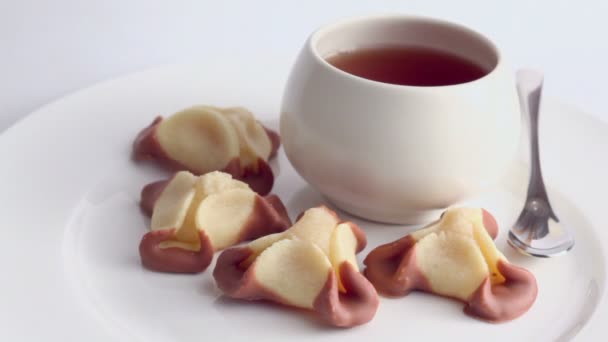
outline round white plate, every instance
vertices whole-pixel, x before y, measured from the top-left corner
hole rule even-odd
[[[538,277],[539,297],[530,312],[512,322],[495,325],[475,320],[463,314],[461,303],[418,292],[401,299],[382,299],[376,318],[367,325],[347,330],[328,328],[306,313],[266,303],[249,303],[223,298],[213,281],[210,269],[200,275],[175,275],[154,273],[141,268],[137,247],[148,223],[138,208],[139,191],[144,184],[168,175],[151,164],[135,164],[129,158],[132,139],[157,114],[167,115],[198,102],[220,106],[243,105],[254,111],[262,121],[277,127],[279,102],[285,75],[273,71],[272,59],[249,64],[238,63],[197,66],[173,66],[136,74],[89,88],[44,107],[0,135],[0,208],[2,223],[0,255],[0,340],[91,341],[122,340],[126,341],[277,340],[331,340],[362,341],[395,339],[420,340],[460,339],[502,341],[548,341],[577,339],[599,341],[607,334],[608,305],[605,300],[607,231],[605,222],[608,164],[604,157],[608,139],[608,126],[571,108],[548,99],[543,106],[541,140],[542,163],[556,212],[563,222],[576,230],[577,244],[571,253],[555,259],[534,259],[516,254],[505,244],[505,231],[521,208],[527,172],[525,167],[515,167],[498,187],[470,201],[494,211],[502,228],[497,244],[511,261],[528,268]],[[292,217],[306,208],[324,203],[324,199],[297,176],[282,152],[274,166],[278,171],[274,192],[283,199]],[[369,246],[359,257],[360,261],[372,247],[404,235],[410,228],[371,223],[342,214],[360,224],[368,234]]]

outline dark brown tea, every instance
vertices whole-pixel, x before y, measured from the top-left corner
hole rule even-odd
[[[436,49],[418,46],[383,46],[358,49],[353,51],[340,52],[325,59],[331,64],[337,68],[354,75],[376,81],[400,85],[421,86],[440,86],[457,84],[469,82],[483,77],[488,71],[476,64],[464,58]]]

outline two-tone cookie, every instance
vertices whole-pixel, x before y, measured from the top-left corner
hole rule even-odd
[[[200,176],[196,176],[185,170],[175,174],[170,180],[157,182],[147,185],[142,191],[141,207],[146,213],[151,214],[150,232],[142,238],[139,248],[142,264],[148,268],[156,271],[182,273],[194,273],[204,271],[212,261],[213,253],[238,243],[285,230],[290,226],[291,222],[281,201],[274,195],[263,197],[251,190],[247,184],[233,178],[228,174],[216,171]]]

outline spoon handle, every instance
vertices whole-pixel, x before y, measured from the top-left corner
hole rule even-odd
[[[540,162],[539,141],[538,135],[539,129],[539,112],[543,81],[543,75],[538,72],[530,70],[521,70],[517,72],[517,88],[520,100],[521,111],[529,117],[531,170],[527,196],[527,201],[533,199],[544,200],[549,208],[551,217],[557,221],[558,220],[550,205],[543,179]]]

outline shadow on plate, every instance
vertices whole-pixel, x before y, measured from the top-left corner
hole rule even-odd
[[[255,326],[261,329],[272,326],[274,330],[279,319],[284,325],[285,330],[304,327],[325,332],[334,330],[339,332],[341,330],[325,324],[313,311],[291,307],[266,300],[260,300],[250,301],[231,298],[223,295],[216,298],[212,304],[214,308],[220,311],[225,315],[234,315],[235,323],[241,325],[246,322],[238,322],[243,316],[254,316],[260,319],[268,319],[267,325],[259,320],[256,320]]]

